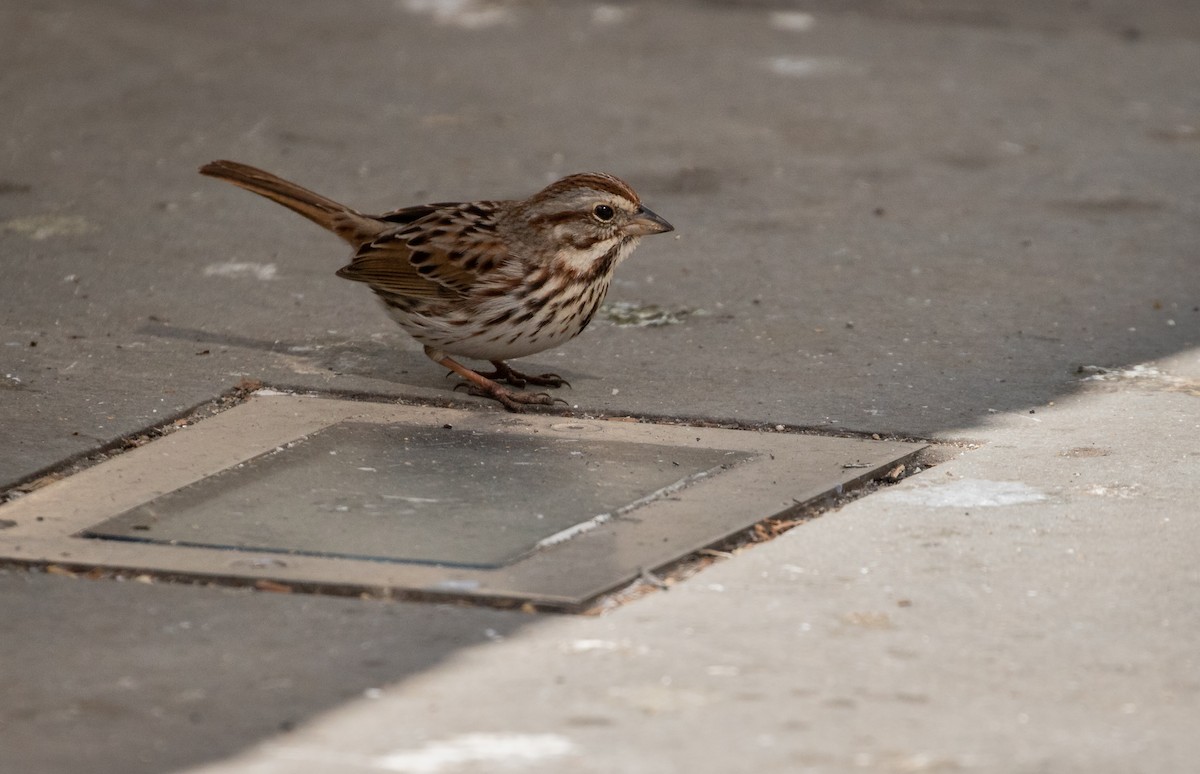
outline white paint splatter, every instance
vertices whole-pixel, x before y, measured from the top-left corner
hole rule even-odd
[[[204,270],[204,276],[216,276],[234,278],[244,276],[251,276],[260,281],[269,281],[275,279],[277,272],[277,267],[273,263],[237,262],[227,262],[207,265]]]
[[[620,643],[611,640],[591,639],[579,639],[571,641],[564,648],[570,652],[611,651],[616,650],[620,647]]]
[[[915,485],[910,488],[893,489],[878,495],[878,499],[892,502],[933,507],[954,507],[961,508],[1006,506],[1045,501],[1049,497],[1042,492],[1021,482],[962,479],[950,482],[928,485]]]
[[[609,5],[599,5],[593,8],[591,20],[594,25],[601,26],[609,26],[621,23],[627,18],[628,13],[627,9],[619,6]]]
[[[617,653],[639,655],[644,655],[650,651],[646,645],[636,645],[628,639],[615,640],[593,639],[576,639],[560,643],[560,650],[566,653],[591,653],[595,654],[610,653]]]
[[[399,500],[414,504],[422,504],[437,503],[441,500],[434,498],[430,498],[411,496],[388,494],[382,494],[381,497],[386,500]]]
[[[475,591],[481,587],[481,583],[477,580],[461,579],[446,579],[438,582],[431,587],[436,590],[455,592],[471,592]]]
[[[575,746],[568,738],[554,734],[471,733],[439,741],[432,741],[417,749],[397,751],[372,759],[373,768],[408,774],[435,774],[470,764],[516,768],[569,754],[575,751]]]
[[[403,0],[402,7],[411,12],[430,15],[436,23],[456,26],[468,29],[482,29],[510,22],[513,18],[510,10],[497,2],[484,0]]]
[[[778,56],[767,60],[766,65],[769,70],[778,75],[797,78],[803,78],[836,73],[857,72],[860,68],[839,58],[827,57],[806,57]]]
[[[1091,486],[1085,490],[1086,494],[1095,496],[1122,499],[1132,499],[1146,495],[1146,488],[1139,484],[1124,484],[1114,483],[1112,484],[1099,484]]]
[[[39,241],[58,236],[71,236],[91,233],[97,230],[96,226],[81,216],[73,215],[31,215],[18,217],[0,223],[0,230],[22,235],[34,241]]]
[[[770,13],[769,23],[772,28],[785,31],[802,32],[811,30],[815,25],[816,19],[812,14],[803,12],[789,11],[779,11]]]

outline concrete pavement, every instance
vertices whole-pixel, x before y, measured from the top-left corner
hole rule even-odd
[[[369,211],[429,200],[524,195],[558,175],[594,167],[622,175],[677,229],[677,239],[648,240],[620,271],[610,298],[680,312],[678,325],[623,328],[602,319],[577,340],[528,364],[567,376],[578,413],[690,418],[939,440],[942,464],[598,618],[538,617],[515,612],[61,577],[9,567],[0,574],[0,772],[42,772],[495,771],[506,765],[533,771],[1193,771],[1200,745],[1191,731],[1200,712],[1196,473],[1200,460],[1200,197],[1200,14],[1190,2],[996,3],[669,3],[642,5],[435,2],[104,5],[58,0],[0,9],[0,267],[0,484],[15,484],[212,400],[250,377],[275,387],[470,404],[383,315],[364,290],[331,275],[346,257],[340,244],[287,212],[194,174],[213,157],[249,161]]]

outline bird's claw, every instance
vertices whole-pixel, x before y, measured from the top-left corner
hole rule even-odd
[[[524,410],[524,406],[531,405],[551,406],[560,401],[566,405],[566,401],[552,396],[544,392],[537,393],[531,392],[514,392],[497,385],[494,389],[479,387],[472,385],[460,385],[467,387],[468,394],[493,399],[502,404],[507,410],[518,413]]]
[[[503,381],[521,390],[528,385],[556,388],[564,386],[570,387],[570,383],[558,374],[550,373],[535,375],[526,374],[515,370],[502,361],[492,361],[495,369],[486,373],[479,372],[481,376],[495,382]]]
[[[570,384],[559,375],[551,373],[529,376],[515,371],[502,361],[491,361],[495,370],[488,373],[481,373],[467,368],[447,357],[435,358],[440,363],[450,366],[453,373],[466,380],[455,385],[454,390],[465,389],[469,395],[493,399],[502,404],[508,411],[521,412],[526,405],[554,406],[558,403],[569,406],[567,401],[544,392],[512,391],[498,384],[503,381],[519,389],[529,384],[556,387]]]

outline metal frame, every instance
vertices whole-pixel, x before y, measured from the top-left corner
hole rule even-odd
[[[0,558],[25,562],[146,572],[202,579],[289,584],[305,588],[528,601],[544,606],[572,608],[661,566],[764,520],[877,476],[926,447],[911,443],[529,415],[513,415],[445,408],[374,403],[307,396],[260,394],[227,411],[125,453],[1,506],[0,517],[14,525],[0,531]],[[445,425],[491,433],[528,434],[538,433],[671,446],[698,445],[751,452],[755,457],[638,506],[634,511],[542,548],[512,564],[493,570],[92,539],[78,536],[96,524],[157,497],[344,420]]]

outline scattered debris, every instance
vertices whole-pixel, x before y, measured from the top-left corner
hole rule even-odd
[[[27,494],[64,478],[65,473],[61,472],[53,472],[25,482],[14,487],[6,493],[9,499],[15,499],[20,496]],[[0,502],[5,501],[1,497]]]
[[[1076,369],[1076,373],[1082,376],[1082,381],[1108,381],[1140,379],[1157,379],[1170,378],[1166,373],[1148,364],[1138,364],[1128,367],[1108,367],[1092,365],[1081,365]]]
[[[243,377],[235,387],[235,391],[243,397],[263,389],[264,384],[261,380],[247,377]]]
[[[254,587],[259,590],[268,592],[288,594],[292,593],[293,589],[290,585],[266,579],[259,579],[254,583]]]
[[[640,568],[639,579],[652,586],[661,590],[669,590],[670,586],[667,582],[644,568]]]
[[[81,216],[73,215],[31,215],[14,218],[0,223],[0,230],[23,235],[34,241],[39,241],[58,236],[73,236],[91,233],[97,230],[96,226]]]
[[[1109,449],[1100,447],[1075,447],[1060,453],[1060,456],[1075,458],[1091,458],[1107,456],[1112,453]]]
[[[1081,365],[1077,367],[1076,374],[1080,375],[1082,382],[1118,383],[1128,383],[1143,387],[1200,395],[1200,382],[1177,377],[1147,362],[1125,367],[1110,367],[1091,365]]]
[[[683,323],[687,317],[694,315],[699,316],[707,314],[703,309],[682,308],[672,311],[653,304],[639,304],[634,302],[618,301],[603,304],[599,311],[600,317],[620,327],[658,327]]]
[[[1135,483],[1130,484],[1113,483],[1093,485],[1085,489],[1085,493],[1094,496],[1121,499],[1131,499],[1141,497],[1146,494],[1146,489],[1143,485]]]
[[[866,629],[885,630],[895,628],[888,613],[879,611],[854,611],[846,613],[842,616],[842,621],[846,624]]]

